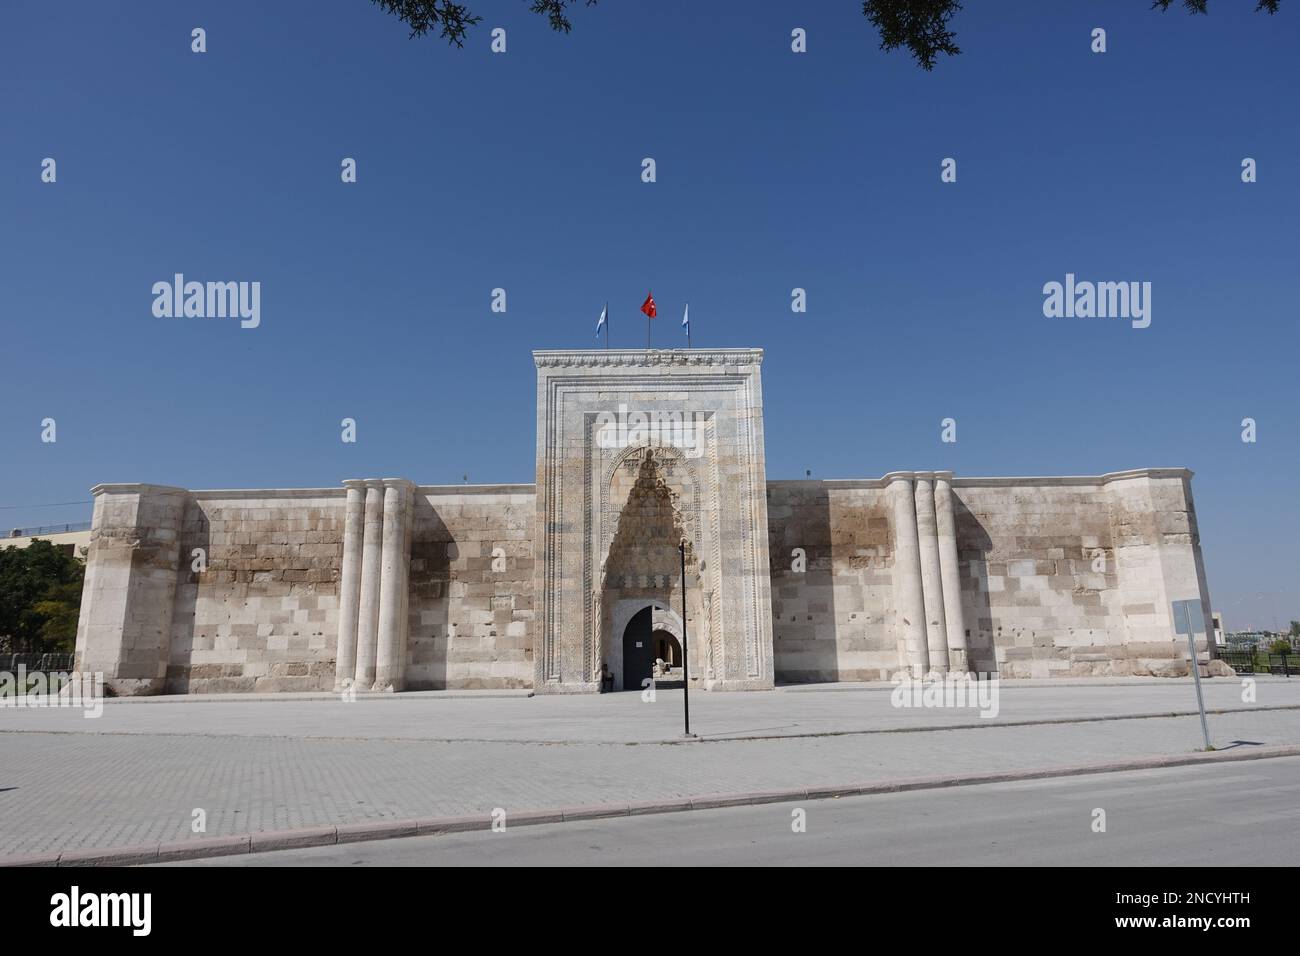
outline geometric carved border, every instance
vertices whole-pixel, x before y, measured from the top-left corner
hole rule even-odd
[[[539,569],[539,677],[546,682],[576,679],[564,675],[580,668],[582,683],[590,681],[597,652],[592,643],[594,557],[609,526],[605,502],[593,494],[598,480],[602,495],[608,495],[605,460],[597,464],[591,430],[595,417],[582,410],[582,463],[581,516],[564,510],[579,502],[566,501],[564,466],[569,435],[565,433],[567,398],[590,392],[728,392],[733,395],[736,449],[746,464],[736,477],[735,499],[743,512],[739,559],[747,591],[739,595],[745,619],[738,622],[744,662],[735,661],[722,676],[732,681],[743,673],[752,679],[765,677],[760,642],[764,633],[760,573],[767,556],[765,527],[766,490],[762,475],[760,438],[753,422],[756,375],[740,375],[718,366],[757,366],[762,360],[758,350],[722,350],[705,353],[647,353],[629,351],[625,353],[541,353],[534,356],[538,368],[554,369],[543,377],[544,391],[539,391],[539,480],[545,487],[537,502],[542,563]],[[716,413],[706,398],[695,411],[708,413],[710,474],[703,474],[695,461],[688,465],[696,492],[708,487],[713,524],[721,523],[716,455]],[[570,610],[559,590],[567,560],[578,560],[574,570],[585,592]],[[721,527],[712,527],[711,570],[718,577],[712,589],[722,596]],[[584,374],[585,366],[626,366],[624,375]],[[562,657],[566,632],[578,640],[568,642],[579,658],[566,664]],[[718,621],[709,634],[726,637],[725,621]],[[722,615],[725,602],[715,599],[712,614]],[[561,529],[576,519],[582,525],[565,534]],[[678,373],[675,368],[649,368],[645,366],[696,366]],[[568,551],[571,545],[582,549],[580,555]],[[571,630],[575,624],[581,629],[581,638]],[[698,521],[693,538],[699,543]],[[576,611],[579,621],[566,618]]]
[[[721,607],[715,582],[720,560],[720,519],[716,467],[716,442],[715,411],[707,411],[704,438],[705,453],[697,459],[689,458],[673,446],[652,446],[655,458],[672,458],[675,467],[684,467],[688,474],[691,487],[691,501],[687,507],[675,502],[675,509],[689,531],[696,555],[701,555],[704,538],[702,502],[707,491],[708,503],[710,553],[701,580],[703,586],[713,591],[714,605]],[[583,587],[588,602],[584,636],[584,664],[594,669],[602,639],[603,611],[594,597],[603,593],[603,580],[598,581],[594,570],[598,563],[606,559],[617,529],[618,519],[614,514],[610,491],[615,473],[630,458],[641,453],[646,446],[638,445],[620,450],[603,463],[597,480],[600,492],[599,507],[593,525],[584,531],[586,546]],[[597,413],[588,413],[585,446],[590,460],[593,441],[592,429]],[[590,506],[590,490],[592,482],[588,479],[588,516],[593,515]],[[585,479],[593,472],[589,466]],[[700,469],[701,462],[710,467]]]

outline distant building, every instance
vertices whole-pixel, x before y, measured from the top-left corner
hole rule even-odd
[[[1270,645],[1279,640],[1287,640],[1294,645],[1297,642],[1284,632],[1275,632],[1266,630],[1235,631],[1227,634],[1228,644],[1240,646],[1249,646],[1261,649],[1267,650]]]
[[[67,555],[85,558],[88,553],[91,537],[91,522],[11,529],[6,537],[0,538],[0,549],[9,547],[26,548],[35,540],[46,540],[53,544]]]

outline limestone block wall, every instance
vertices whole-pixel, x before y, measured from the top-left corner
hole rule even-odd
[[[803,682],[885,679],[899,668],[898,653],[891,618],[893,607],[891,580],[894,548],[890,512],[885,490],[875,481],[769,481],[767,487],[775,674],[778,682]]]
[[[1022,677],[1186,674],[1185,640],[1174,636],[1170,605],[1173,600],[1200,599],[1208,617],[1210,607],[1190,487],[1191,473],[1183,469],[1147,469],[1092,478],[957,479],[959,548],[966,576],[963,597],[978,669],[991,669],[994,662],[1005,676]]]
[[[417,489],[413,516],[410,572],[407,689],[471,689],[532,687],[534,670],[534,549],[532,537],[535,500],[533,485],[497,485],[493,486],[423,486]]]
[[[344,512],[344,488],[191,492],[184,514],[167,683],[167,692],[247,692],[327,690],[333,686]],[[204,550],[207,570],[195,570],[195,548]]]
[[[972,665],[978,671],[1001,670],[1006,676],[1068,676],[1073,661],[1109,661],[1125,633],[1121,608],[1122,600],[1112,541],[1110,504],[1103,478],[1089,479],[957,479],[958,556],[964,572],[963,604],[971,630]]]
[[[115,693],[316,691],[336,688],[348,516],[374,487],[387,536],[372,532],[374,573],[364,576],[364,561],[354,555],[351,624],[349,678],[361,666],[370,678],[360,690],[529,687],[533,676],[533,485],[417,487],[398,478],[349,482],[347,488],[203,491],[145,485],[106,485],[95,488],[96,504],[78,640],[79,668],[103,672]],[[353,514],[353,547],[364,551],[364,514]]]
[[[878,480],[768,482],[770,560],[772,569],[775,667],[778,681],[885,679],[899,671],[924,672],[968,669],[1011,677],[1186,675],[1185,642],[1173,634],[1170,602],[1199,598],[1208,617],[1210,607],[1190,487],[1191,473],[1183,469],[1146,469],[1094,477],[1030,478],[955,478],[945,473],[895,473]],[[793,570],[795,547],[806,550],[806,570]],[[955,536],[955,561],[945,559],[945,544]],[[907,547],[899,550],[900,529]]]
[[[1126,641],[1133,656],[1150,653],[1152,657],[1168,658],[1168,635],[1172,627],[1170,603],[1175,600],[1201,598],[1206,636],[1212,633],[1211,610],[1188,471],[1168,470],[1160,472],[1135,472],[1110,476],[1107,486],[1110,502],[1112,537],[1124,602],[1121,607],[1125,619]]]
[[[369,479],[325,489],[204,491],[141,485],[98,485],[77,644],[77,669],[102,673],[115,693],[337,690],[337,660],[351,674],[366,672],[363,690],[533,687],[539,637],[535,485],[417,486],[402,479]],[[1147,469],[1090,478],[957,478],[946,472],[897,472],[876,480],[766,482],[766,557],[770,566],[773,673],[779,682],[886,679],[900,672],[997,671],[1008,677],[1186,674],[1185,641],[1172,633],[1171,601],[1200,598],[1210,634],[1210,608],[1188,471]],[[708,670],[710,631],[698,627],[691,637],[694,664]]]
[[[134,483],[128,485],[100,485],[93,488],[94,511],[76,645],[75,669],[80,672],[103,673],[108,690],[120,696],[160,693],[166,678],[176,586],[182,518],[187,501],[184,489]]]
[[[1180,468],[1152,468],[1097,477],[1053,477],[1049,479],[956,479],[959,552],[963,569],[963,597],[976,670],[999,670],[1006,676],[1187,675],[1186,643],[1174,634],[1170,602],[1199,598],[1208,616],[1210,607],[1191,491],[1191,472]]]

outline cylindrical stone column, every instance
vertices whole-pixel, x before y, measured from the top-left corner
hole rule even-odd
[[[895,538],[893,580],[896,627],[904,655],[900,662],[916,677],[923,676],[929,668],[917,525],[912,482],[909,476],[892,478],[888,491],[893,498],[894,534]]]
[[[355,680],[356,686],[361,689],[369,689],[374,682],[376,662],[382,552],[383,503],[384,491],[381,481],[366,481],[361,571]]]
[[[930,667],[940,672],[948,671],[947,634],[943,596],[933,481],[932,474],[917,475],[915,483],[915,502],[919,544],[927,645]]]
[[[397,689],[405,689],[405,672],[410,624],[410,601],[411,555],[414,532],[417,486],[409,482],[406,497],[407,503],[404,520],[405,535],[402,550],[405,560],[403,568],[402,604],[399,619],[401,623],[401,648],[399,658],[401,682]]]
[[[935,506],[943,596],[950,670],[956,672],[966,672],[969,668],[968,644],[964,622],[954,506],[954,497],[951,486],[951,475],[935,475]]]
[[[340,690],[354,678],[356,665],[363,536],[364,532],[364,507],[365,491],[364,482],[351,480],[343,482],[346,490],[343,549],[339,594],[339,620],[337,644],[335,689]]]
[[[398,479],[384,480],[382,555],[376,668],[373,689],[377,691],[394,692],[402,689],[406,650],[404,614],[410,552],[407,547],[407,515],[410,509],[410,490],[408,482]]]

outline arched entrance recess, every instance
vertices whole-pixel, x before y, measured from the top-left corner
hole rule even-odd
[[[649,612],[650,629],[642,632],[646,646],[641,648],[650,654],[645,670],[645,676],[650,676],[650,669],[654,660],[653,638],[656,633],[667,634],[675,639],[679,648],[682,625],[680,615],[662,602],[635,598],[620,601],[612,608],[610,632],[615,638],[609,642],[605,664],[607,671],[613,675],[613,690],[641,690],[640,680],[628,684],[625,669],[625,649],[629,642],[629,629],[639,613]],[[645,626],[638,621],[639,628]]]

